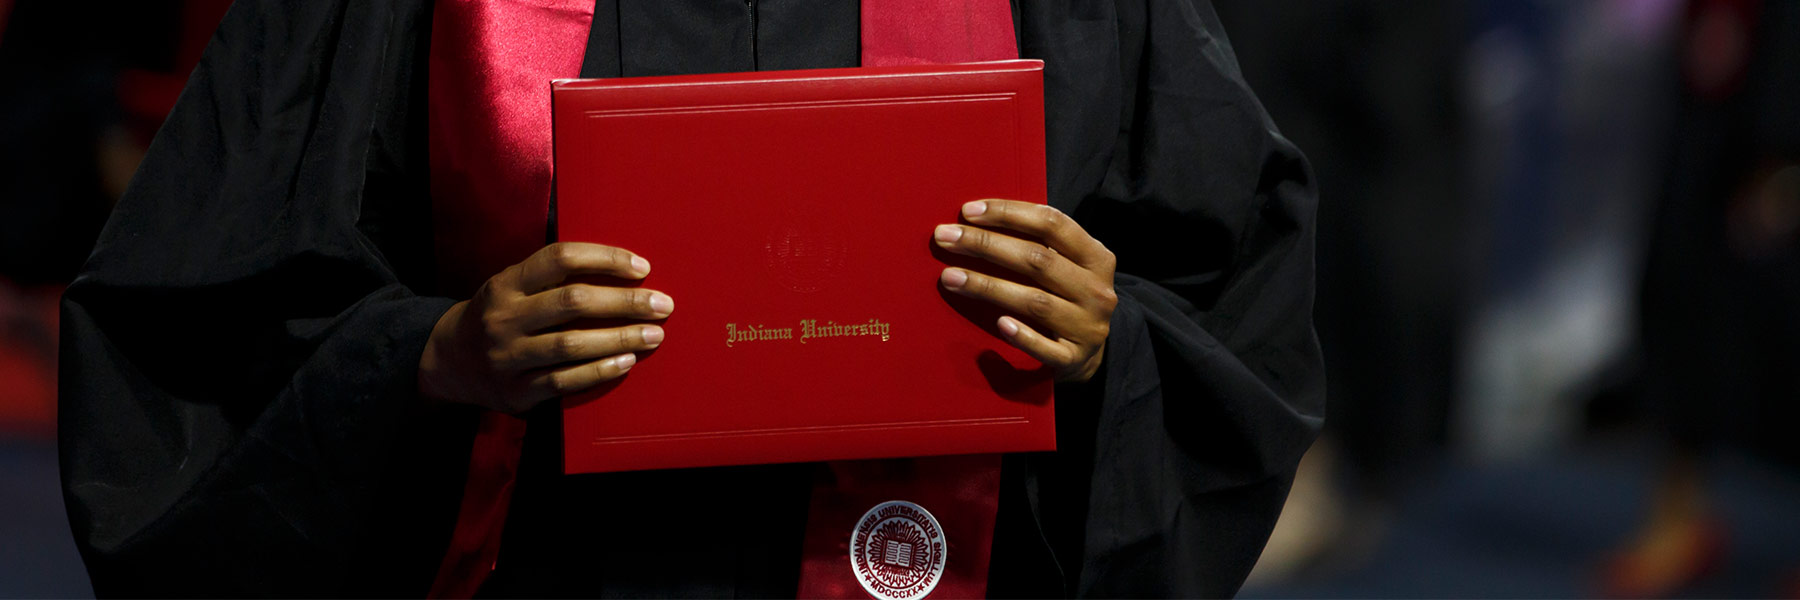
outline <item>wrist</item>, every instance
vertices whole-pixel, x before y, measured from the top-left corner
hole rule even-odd
[[[451,356],[455,326],[467,304],[466,300],[451,306],[435,323],[422,351],[417,372],[417,388],[419,397],[427,402],[438,403],[453,401],[452,391],[456,387],[447,381],[453,369],[449,365]]]

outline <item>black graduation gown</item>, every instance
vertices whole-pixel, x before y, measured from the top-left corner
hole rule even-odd
[[[425,404],[415,396],[416,362],[432,324],[454,300],[434,296],[424,120],[430,5],[416,1],[241,0],[232,9],[64,303],[61,428],[64,488],[75,536],[100,595],[419,595],[429,586],[454,518],[474,422],[472,409]],[[1118,304],[1102,372],[1092,383],[1058,387],[1059,452],[1007,457],[990,588],[995,595],[1230,595],[1241,584],[1274,523],[1300,455],[1318,428],[1323,399],[1319,353],[1311,325],[1314,191],[1305,159],[1276,130],[1246,86],[1210,5],[1182,0],[1120,0],[1073,3],[1023,2],[1016,11],[1021,53],[1046,60],[1049,196],[1118,254]],[[808,467],[789,465],[577,478],[533,477],[548,438],[533,432],[492,593],[755,595],[790,593],[797,562]],[[740,547],[741,536],[686,537],[695,508],[741,502],[761,507],[766,541]],[[753,69],[823,65],[756,61],[758,44],[779,40],[782,0],[765,0],[748,14]],[[635,32],[649,3],[620,0],[595,23]],[[717,51],[717,36],[668,36],[663,57]],[[614,39],[620,67],[651,64],[622,37]],[[601,545],[624,550],[610,557],[590,554]],[[621,560],[603,570],[581,559]],[[587,66],[606,63],[601,43]]]

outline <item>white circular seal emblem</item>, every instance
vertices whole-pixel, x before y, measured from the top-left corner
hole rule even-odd
[[[935,518],[919,505],[904,501],[888,501],[876,505],[862,516],[852,533],[850,556],[852,569],[865,591],[879,600],[913,600],[924,597],[932,591],[942,577],[946,563],[946,541],[942,530]]]

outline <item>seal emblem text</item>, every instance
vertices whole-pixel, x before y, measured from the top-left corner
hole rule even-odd
[[[863,515],[852,532],[850,547],[851,568],[864,589],[875,598],[883,600],[913,600],[924,597],[933,590],[941,578],[946,562],[946,541],[942,530],[935,518],[918,504],[902,501],[888,501],[874,506]]]

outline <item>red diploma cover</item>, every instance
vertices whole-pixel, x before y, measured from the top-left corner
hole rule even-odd
[[[930,240],[934,226],[956,220],[962,203],[984,197],[1046,202],[1041,61],[1017,61],[596,80],[558,80],[552,91],[558,239],[620,246],[646,257],[654,267],[642,286],[666,292],[676,300],[665,340],[619,381],[564,401],[565,472],[574,473],[746,464],[1054,450],[1052,374],[994,333],[998,309],[942,291],[935,282],[946,263],[1003,276],[994,265],[938,251]]]

